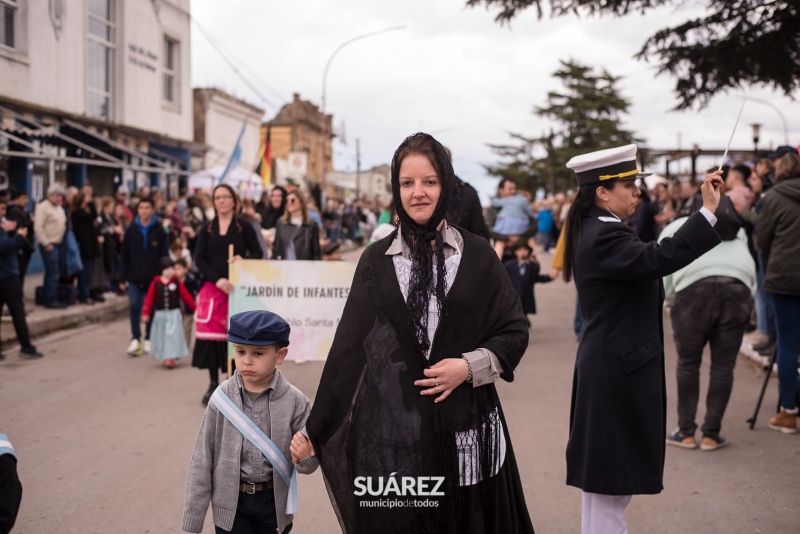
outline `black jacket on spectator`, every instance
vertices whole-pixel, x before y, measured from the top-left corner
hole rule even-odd
[[[28,232],[27,237],[23,238],[17,250],[19,267],[23,279],[32,255],[34,251],[34,226],[33,221],[29,213],[21,206],[14,204],[9,204],[7,210],[7,219],[17,222],[17,228],[27,228]]]
[[[785,295],[800,295],[800,175],[784,179],[776,184],[764,195],[758,220],[757,245],[765,265],[764,291]]]
[[[287,248],[290,242],[294,243],[295,252],[297,260],[321,260],[321,253],[319,241],[319,230],[316,223],[312,221],[303,222],[299,227],[281,220],[277,223],[275,240],[273,246],[273,259],[286,259],[286,254]]]
[[[102,214],[97,217],[99,234],[104,237],[104,241],[100,248],[100,254],[103,259],[103,263],[106,273],[113,273],[115,264],[118,259],[120,250],[120,236],[113,230],[117,225],[117,221],[110,215]]]
[[[97,238],[99,234],[97,226],[97,213],[94,204],[90,202],[88,211],[82,209],[74,210],[70,217],[74,234],[80,250],[81,258],[86,259],[95,258],[99,252],[99,246]]]
[[[167,235],[155,216],[147,228],[147,238],[146,242],[142,227],[137,217],[124,234],[121,250],[119,269],[119,281],[137,285],[141,288],[146,289],[154,277],[160,273],[159,264],[160,259],[169,255]]]
[[[461,198],[461,218],[458,226],[484,238],[488,241],[491,237],[489,229],[484,219],[481,205],[477,191],[469,184],[459,179]]]
[[[641,241],[646,243],[657,240],[656,225],[655,217],[658,213],[658,204],[647,198],[642,197],[642,200],[633,217],[633,226],[636,233],[639,237]]]

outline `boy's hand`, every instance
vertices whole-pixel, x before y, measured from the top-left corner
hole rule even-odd
[[[297,432],[293,438],[291,443],[290,450],[292,455],[292,459],[295,464],[315,454],[312,446],[309,440],[301,432]]]

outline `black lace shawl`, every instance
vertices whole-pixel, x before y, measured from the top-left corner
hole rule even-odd
[[[509,531],[532,532],[505,424],[506,456],[500,472],[504,477],[491,476],[497,457],[502,411],[494,384],[472,388],[472,384],[462,384],[442,403],[434,403],[434,396],[422,396],[414,381],[423,377],[423,369],[445,358],[453,358],[482,347],[495,352],[502,366],[502,378],[509,381],[528,344],[528,331],[519,299],[494,251],[485,240],[462,230],[464,246],[460,267],[446,299],[449,313],[441,318],[428,361],[417,338],[407,319],[406,306],[395,273],[392,257],[385,254],[396,234],[369,246],[362,256],[323,373],[306,429],[317,453],[332,504],[344,533],[445,532],[468,512],[461,507],[464,489],[459,485],[458,432],[478,429],[470,445],[478,451],[476,470],[483,482],[469,488],[485,503],[498,496],[491,481],[498,479],[515,481],[511,490],[503,483],[504,495],[517,504],[509,520],[524,527]],[[356,496],[355,477],[383,477],[443,476],[445,497],[436,497],[437,507],[365,508],[360,501],[389,502],[396,496]]]
[[[443,219],[452,225],[459,221],[461,213],[460,187],[449,158],[443,146],[429,134],[417,133],[405,139],[395,152],[391,167],[391,179],[394,203],[398,217],[400,234],[411,250],[412,269],[410,278],[406,312],[408,320],[425,354],[430,349],[430,342],[428,335],[428,308],[431,294],[437,296],[438,316],[442,317],[447,314],[447,305],[445,297],[445,263],[442,234],[436,229]],[[438,169],[440,169],[442,190],[432,217],[426,226],[418,225],[403,208],[400,196],[399,175],[401,162],[399,156],[410,142],[424,140],[432,145]],[[436,269],[432,268],[435,259]]]

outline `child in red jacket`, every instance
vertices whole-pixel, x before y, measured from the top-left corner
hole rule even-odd
[[[150,355],[155,359],[162,362],[163,366],[172,369],[175,365],[175,360],[188,356],[189,350],[184,333],[180,299],[191,312],[195,310],[195,302],[190,293],[183,284],[175,275],[174,261],[167,257],[160,259],[160,275],[154,278],[149,287],[143,307],[142,319],[145,323],[155,311],[151,332],[151,344]]]

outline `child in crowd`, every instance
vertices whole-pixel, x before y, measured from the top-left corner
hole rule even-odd
[[[227,341],[233,344],[236,368],[233,376],[221,384],[212,396],[206,410],[189,467],[182,530],[195,533],[201,532],[208,506],[210,501],[216,532],[268,532],[287,533],[291,530],[296,504],[296,490],[290,450],[292,436],[304,426],[311,410],[309,400],[285,379],[276,366],[282,364],[288,352],[290,326],[279,316],[264,309],[234,314],[230,319]],[[298,472],[308,474],[317,469],[318,463],[308,447],[297,452],[305,459],[296,465]]]
[[[150,318],[153,311],[154,313],[151,331],[151,340],[150,355],[155,359],[161,361],[164,366],[171,369],[175,366],[175,360],[182,358],[189,354],[189,350],[184,333],[182,313],[180,307],[181,300],[188,309],[195,311],[195,302],[185,286],[177,279],[173,260],[165,257],[160,260],[159,266],[161,274],[153,279],[148,290],[142,309],[142,321],[147,322]]]
[[[529,201],[524,195],[516,193],[515,185],[512,190],[514,194],[501,198],[492,198],[492,206],[496,208],[500,208],[496,221],[493,227],[493,233],[506,237],[506,240],[500,239],[496,240],[495,245],[495,249],[499,258],[503,259],[503,254],[507,243],[513,243],[529,230],[531,222],[534,218],[534,214]]]
[[[185,259],[179,258],[175,263],[175,273],[176,277],[186,288],[193,299],[196,299],[201,286],[202,282],[189,271],[189,267]],[[191,351],[193,347],[194,337],[194,311],[187,306],[181,300],[180,306],[183,317],[183,329],[186,342]]]
[[[514,288],[519,295],[529,328],[531,323],[527,316],[529,314],[536,314],[536,306],[534,288],[535,283],[544,283],[552,281],[550,275],[540,275],[540,266],[529,241],[521,239],[515,244],[514,251],[516,259],[506,261],[504,265]]]
[[[178,259],[182,259],[186,262],[188,270],[192,268],[192,260],[191,253],[187,247],[186,239],[181,234],[169,245],[169,258],[176,262]]]

